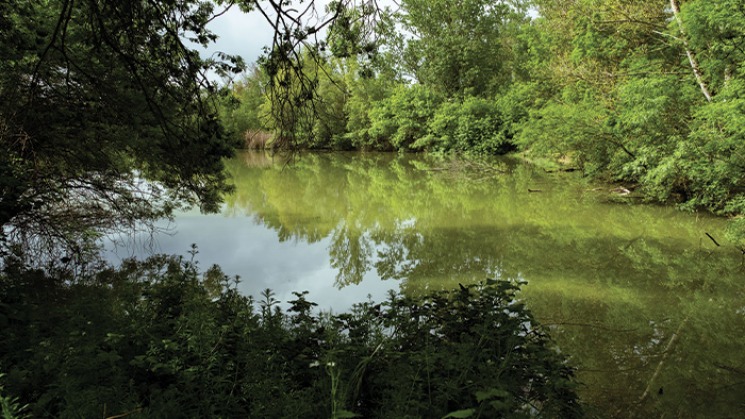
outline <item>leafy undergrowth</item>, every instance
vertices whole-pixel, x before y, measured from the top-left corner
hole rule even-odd
[[[579,417],[582,413],[574,389],[573,372],[523,304],[514,298],[517,284],[492,280],[447,292],[411,297],[392,293],[384,303],[362,302],[343,315],[319,314],[304,293],[298,293],[285,312],[268,289],[258,302],[237,292],[236,282],[214,267],[201,274],[196,264],[180,257],[157,256],[144,261],[128,261],[118,268],[106,268],[84,277],[26,269],[7,261],[0,279],[0,369],[6,417],[250,417],[280,418],[377,417]]]

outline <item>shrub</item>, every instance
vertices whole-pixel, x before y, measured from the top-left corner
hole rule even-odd
[[[423,137],[414,144],[414,148],[428,148],[445,151],[454,151],[479,154],[503,154],[513,149],[513,145],[505,135],[499,109],[494,101],[476,97],[468,97],[462,102],[455,102],[451,101],[444,103],[440,106],[429,124],[429,135]]]
[[[340,315],[318,314],[304,293],[297,293],[284,312],[270,290],[265,291],[258,302],[237,292],[235,282],[214,266],[201,274],[196,263],[177,257],[157,256],[141,262],[127,261],[118,269],[106,268],[84,278],[61,272],[52,274],[7,263],[0,279],[0,322],[4,322],[0,350],[0,368],[7,373],[3,397],[16,405],[27,404],[32,417],[89,417],[126,414],[130,417],[353,417],[441,417],[453,412],[459,417],[537,416],[570,417],[581,414],[573,388],[573,372],[525,307],[515,299],[516,283],[493,281],[420,296],[391,295],[385,303],[363,302]]]
[[[387,143],[395,150],[404,151],[420,149],[416,142],[428,133],[428,124],[434,115],[437,108],[442,101],[443,97],[427,87],[416,84],[411,86],[405,85],[398,85],[391,96],[377,103],[375,107],[370,111],[370,126],[368,133],[373,144],[383,144]]]

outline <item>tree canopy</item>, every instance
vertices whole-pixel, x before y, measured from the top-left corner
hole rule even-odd
[[[0,90],[0,142],[3,148],[0,178],[0,221],[6,234],[16,239],[72,242],[97,230],[115,228],[169,214],[174,202],[199,203],[207,210],[215,210],[221,193],[228,190],[221,159],[232,154],[233,145],[224,137],[213,101],[216,86],[205,77],[208,70],[239,71],[242,64],[240,58],[223,55],[224,62],[206,60],[186,45],[187,39],[204,45],[216,38],[206,27],[213,15],[214,4],[202,1],[156,2],[124,2],[53,0],[38,2],[4,2],[0,9]],[[158,184],[143,184],[145,178]]]
[[[313,63],[307,67],[315,82],[302,85],[297,74],[283,73],[285,84],[313,99],[293,106],[292,118],[275,114],[262,120],[264,129],[292,126],[292,144],[299,147],[329,149],[359,149],[494,154],[517,150],[530,159],[552,158],[597,179],[621,183],[650,201],[677,203],[689,210],[703,209],[736,217],[745,212],[745,161],[742,148],[743,49],[745,38],[745,11],[737,1],[669,0],[615,2],[603,0],[553,1],[501,1],[465,0],[456,2],[403,0],[397,9],[378,16],[373,54],[347,49],[313,50]],[[259,92],[268,108],[278,109],[276,100]],[[365,9],[345,9],[348,16],[365,16]],[[353,24],[346,27],[351,34],[364,32]],[[276,80],[276,72],[265,75]]]
[[[274,43],[268,49],[264,66],[307,82],[306,76],[295,72],[300,46],[316,45],[315,33],[339,17],[348,2],[331,4],[331,13],[314,28],[305,26],[306,15],[315,13],[314,1],[299,12],[286,2],[177,0],[163,1],[46,0],[38,2],[2,2],[0,9],[0,146],[4,151],[0,157],[0,237],[4,243],[23,243],[25,248],[51,249],[62,243],[79,253],[82,243],[106,231],[137,228],[169,214],[179,205],[199,205],[203,211],[217,211],[222,195],[231,189],[223,171],[222,159],[231,156],[237,144],[225,131],[216,100],[222,94],[217,82],[210,80],[209,74],[225,75],[239,73],[245,67],[241,58],[218,52],[215,58],[203,58],[195,48],[217,40],[207,25],[227,8],[235,6],[264,15],[275,31]],[[301,103],[304,91],[284,91],[273,76],[274,99]]]
[[[394,9],[382,9],[372,0],[332,1],[321,14],[314,2],[295,5],[283,2],[210,2],[198,0],[126,2],[48,0],[36,3],[7,2],[0,5],[0,90],[0,141],[6,151],[0,158],[0,219],[3,241],[19,240],[40,245],[76,241],[125,226],[129,228],[169,214],[176,206],[199,204],[204,211],[216,210],[222,194],[230,189],[221,165],[247,131],[274,131],[274,140],[253,143],[315,148],[500,153],[516,149],[531,157],[550,156],[596,176],[638,188],[646,198],[736,215],[744,211],[741,127],[742,64],[745,14],[737,1],[670,0],[617,2],[593,0],[571,2],[466,0],[455,2],[405,0]],[[206,26],[227,6],[265,15],[276,35],[255,69],[227,93],[206,75],[236,73],[244,67],[241,58],[219,53],[216,60],[203,58],[188,43],[206,45],[217,38]]]

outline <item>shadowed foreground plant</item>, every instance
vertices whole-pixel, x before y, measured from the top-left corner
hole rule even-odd
[[[0,413],[3,419],[18,419],[27,417],[23,412],[27,406],[21,406],[19,403],[17,398],[15,397],[6,396],[2,384],[0,384]],[[0,381],[4,378],[5,375],[0,373]]]
[[[511,282],[493,281],[420,296],[405,296],[394,293],[381,305],[370,301],[355,305],[349,312],[336,315],[314,312],[314,304],[306,299],[306,292],[298,293],[284,312],[268,289],[260,303],[238,293],[234,281],[214,266],[202,275],[196,262],[177,257],[157,256],[144,261],[128,261],[118,268],[102,269],[86,278],[63,272],[47,273],[6,262],[0,278],[0,331],[0,369],[6,372],[3,400],[15,406],[28,403],[27,412],[34,417],[92,417],[128,413],[130,417],[246,417],[291,418],[366,417],[575,417],[581,414],[573,387],[573,372],[522,303],[513,298],[519,286]]]
[[[561,417],[579,416],[581,412],[573,390],[572,371],[552,346],[549,338],[522,303],[513,298],[519,286],[512,282],[489,280],[485,283],[462,286],[458,290],[434,292],[423,296],[404,296],[393,293],[381,306],[366,304],[357,307],[361,315],[344,325],[349,337],[348,347],[364,350],[370,355],[377,339],[382,349],[374,356],[364,359],[365,371],[359,378],[358,393],[348,401],[365,417],[440,417],[458,411],[458,417],[540,416]],[[350,372],[365,354],[341,358],[352,361],[346,365]],[[355,342],[354,336],[377,336],[367,343]]]

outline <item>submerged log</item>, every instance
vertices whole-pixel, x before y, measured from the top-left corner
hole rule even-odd
[[[610,192],[620,195],[624,196],[630,194],[631,192],[630,190],[624,187],[620,187],[620,186],[610,190]]]

